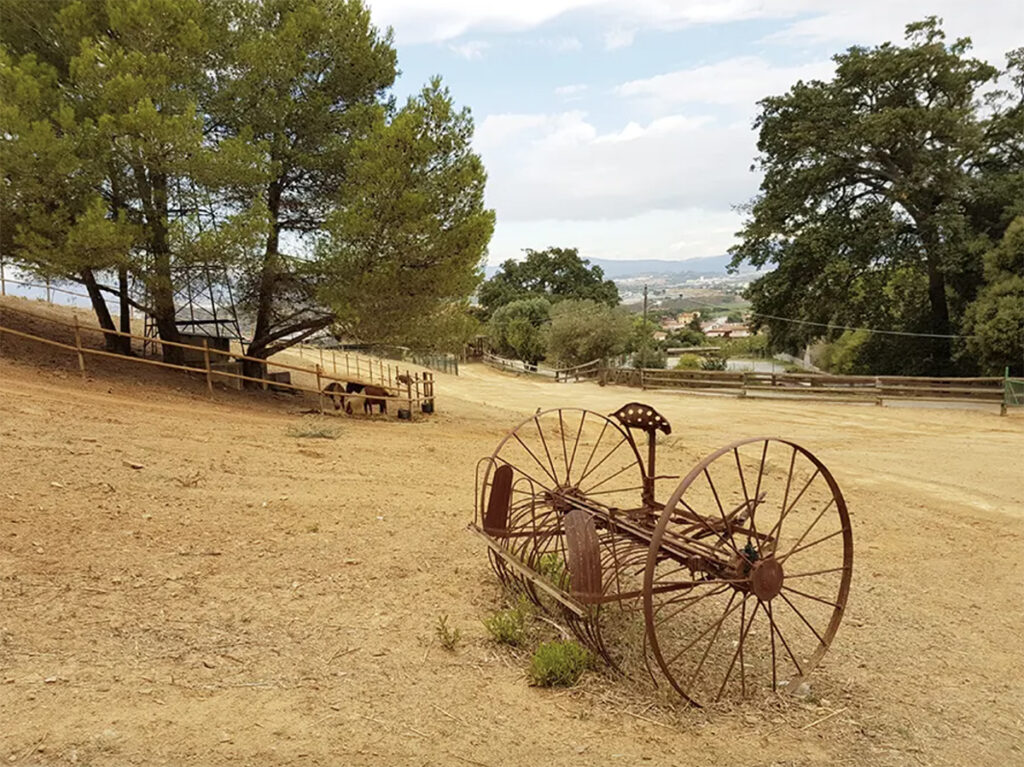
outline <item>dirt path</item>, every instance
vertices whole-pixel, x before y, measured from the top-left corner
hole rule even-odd
[[[416,423],[330,418],[339,438],[321,441],[288,436],[305,418],[294,403],[220,394],[211,403],[199,389],[99,378],[80,385],[75,375],[0,358],[0,759],[15,764],[574,765],[578,764],[669,765],[1002,765],[1024,760],[1024,669],[1024,417],[946,410],[915,410],[724,399],[528,380],[469,365],[458,378],[438,375],[438,415]],[[605,413],[638,397],[656,406],[676,427],[662,450],[665,471],[679,472],[722,443],[752,434],[779,434],[807,444],[828,464],[846,493],[855,525],[855,571],[848,615],[812,684],[812,699],[755,700],[712,711],[688,710],[644,686],[593,673],[576,691],[551,692],[530,688],[524,677],[525,661],[488,643],[480,621],[501,599],[478,541],[467,533],[475,464],[517,420],[541,406],[582,405]],[[433,626],[441,614],[462,631],[464,640],[453,655],[437,646]]]

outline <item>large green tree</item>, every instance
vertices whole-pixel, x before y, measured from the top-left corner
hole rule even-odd
[[[560,365],[567,366],[579,365],[594,360],[605,360],[626,351],[634,325],[630,314],[623,308],[589,300],[565,300],[554,305],[551,310],[551,325],[548,337],[548,357]]]
[[[500,307],[494,312],[489,321],[488,330],[490,345],[501,355],[521,360],[534,365],[544,358],[546,353],[551,310],[551,303],[545,298],[536,297],[514,300]]]
[[[529,297],[545,297],[553,302],[563,299],[590,299],[613,306],[619,304],[619,294],[614,281],[604,279],[603,270],[598,266],[590,266],[588,260],[581,259],[576,248],[550,247],[541,251],[526,249],[526,256],[522,261],[506,260],[496,274],[481,285],[478,294],[480,304],[488,314],[511,301]]]
[[[239,275],[241,299],[252,320],[253,334],[247,354],[262,359],[331,325],[336,319],[332,309],[317,299],[318,286],[327,278],[327,266],[317,259],[310,240],[322,227],[342,194],[358,194],[345,189],[358,183],[350,179],[354,145],[379,127],[390,104],[386,91],[396,78],[396,55],[390,30],[382,33],[372,24],[368,8],[359,0],[212,0],[233,31],[217,55],[218,79],[210,99],[209,118],[212,135],[241,138],[256,143],[267,170],[260,192],[270,220],[263,250],[245,261]],[[250,189],[242,184],[231,202],[245,205]]]
[[[1020,139],[1005,127],[1020,97],[990,100],[987,111],[980,109],[983,94],[999,77],[997,68],[971,57],[968,38],[947,43],[937,18],[907,25],[907,44],[852,48],[835,57],[836,75],[829,81],[799,82],[783,95],[763,99],[757,120],[759,159],[764,178],[732,256],[734,267],[745,261],[760,266],[774,264],[777,268],[755,281],[749,293],[759,323],[770,327],[774,343],[792,348],[827,333],[827,325],[858,325],[921,334],[917,336],[880,336],[865,347],[879,372],[948,373],[953,369],[953,344],[964,310],[983,279],[976,244],[978,238],[998,237],[1009,221],[1006,211],[1019,188],[1019,161],[1011,145]]]
[[[494,227],[494,212],[484,207],[485,172],[479,156],[472,151],[473,122],[468,109],[456,109],[448,89],[436,77],[389,120],[379,122],[366,139],[353,145],[348,177],[339,194],[337,212],[327,221],[327,234],[317,252],[327,276],[318,292],[322,301],[333,312],[339,332],[367,342],[429,347],[437,337],[449,338],[474,329],[465,312],[468,297],[479,283],[481,264]]]
[[[0,77],[20,94],[37,93],[37,99],[19,98],[3,115],[6,233],[3,238],[14,258],[35,273],[79,281],[86,286],[102,328],[114,327],[101,291],[118,293],[121,301],[121,329],[127,329],[130,278],[138,287],[134,303],[152,317],[163,340],[179,341],[175,300],[175,267],[197,261],[207,264],[214,258],[226,265],[247,248],[260,225],[259,206],[245,205],[220,213],[222,227],[203,226],[202,198],[230,184],[253,183],[262,172],[246,141],[228,137],[214,144],[205,135],[202,104],[210,86],[214,49],[228,31],[212,7],[197,0],[67,0],[39,5],[37,24],[26,18],[26,9],[6,0],[3,11],[17,10],[16,36],[4,34]],[[117,289],[98,282],[104,271],[118,274]],[[163,346],[165,359],[180,361],[181,349]]]

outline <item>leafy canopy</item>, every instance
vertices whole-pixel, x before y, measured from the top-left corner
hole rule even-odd
[[[733,267],[743,262],[777,267],[754,282],[748,294],[755,312],[814,323],[845,324],[932,334],[933,339],[884,337],[861,346],[878,372],[943,373],[952,369],[953,347],[948,337],[958,330],[964,309],[983,279],[975,242],[980,238],[1000,236],[1008,221],[1006,211],[1020,190],[1020,137],[1009,125],[1019,107],[1020,95],[992,94],[985,110],[980,109],[983,92],[997,80],[998,69],[969,55],[970,42],[966,37],[947,44],[940,21],[933,17],[907,26],[906,46],[853,47],[835,57],[836,73],[831,81],[798,82],[785,94],[760,101],[758,165],[765,175],[733,254]],[[823,333],[815,325],[763,319],[778,347],[795,349]]]
[[[599,359],[607,359],[624,353],[634,330],[632,317],[625,309],[589,300],[565,300],[554,305],[551,310],[551,324],[548,340],[548,357],[559,365],[573,366]]]
[[[521,261],[508,260],[504,262],[497,273],[480,287],[478,295],[480,303],[488,314],[514,300],[530,297],[545,297],[554,302],[563,299],[588,299],[613,306],[619,303],[618,289],[613,281],[604,279],[603,270],[597,266],[590,266],[588,261],[580,258],[576,248],[550,247],[540,251],[526,249],[526,258]]]

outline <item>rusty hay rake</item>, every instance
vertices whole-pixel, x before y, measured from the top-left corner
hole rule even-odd
[[[782,687],[806,676],[828,649],[844,613],[852,571],[852,535],[846,504],[832,474],[811,452],[793,442],[772,437],[747,438],[710,453],[683,478],[666,502],[656,500],[656,481],[679,478],[656,475],[656,432],[671,433],[669,422],[648,405],[630,402],[609,417],[589,410],[565,408],[540,412],[518,424],[478,466],[474,530],[486,541],[491,566],[503,586],[563,620],[579,640],[619,671],[644,668],[657,684],[656,668],[679,694],[696,705]],[[627,647],[608,646],[623,638]]]

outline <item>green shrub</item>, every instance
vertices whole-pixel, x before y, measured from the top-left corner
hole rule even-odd
[[[723,371],[727,369],[727,361],[724,357],[710,356],[701,360],[701,369],[711,371]]]
[[[593,666],[593,658],[587,650],[574,641],[551,641],[540,644],[531,659],[529,674],[532,685],[544,687],[567,687],[576,684],[583,672]]]
[[[676,364],[676,369],[681,370],[697,370],[701,369],[701,357],[695,354],[682,354]]]
[[[530,610],[523,599],[514,607],[497,611],[483,620],[484,626],[493,639],[498,643],[518,647],[524,644],[527,638],[527,620]]]
[[[435,629],[435,633],[442,647],[447,650],[454,651],[461,638],[461,632],[457,629],[451,629],[447,624],[448,616],[444,615],[439,617]]]
[[[549,552],[540,557],[537,564],[537,569],[539,573],[547,578],[554,584],[560,587],[564,588],[568,587],[569,581],[569,576],[562,555],[557,552]]]

